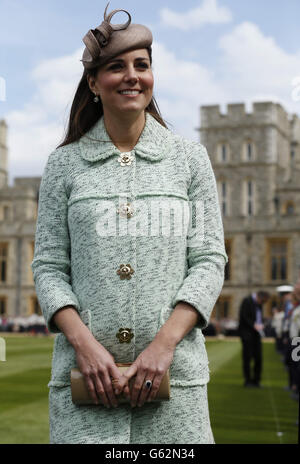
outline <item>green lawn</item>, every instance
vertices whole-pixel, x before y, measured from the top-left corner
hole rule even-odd
[[[296,424],[298,416],[298,403],[290,398],[289,394],[282,388],[287,385],[287,373],[278,355],[275,351],[273,343],[263,343],[263,370],[262,381],[263,389],[251,389],[243,387],[241,348],[240,340],[234,341],[208,340],[206,344],[210,362],[211,380],[208,386],[208,394],[212,427],[216,443],[227,444],[298,444],[298,428]]]
[[[243,389],[241,370],[241,349],[239,340],[232,341],[211,340],[207,339],[206,345],[210,362],[211,378],[208,388],[211,421],[216,443],[297,443],[297,430],[296,421],[298,414],[298,406],[283,389],[287,382],[287,374],[274,349],[274,344],[264,343],[264,372],[262,381],[265,386],[262,390]],[[51,356],[53,338],[2,336],[6,342],[6,362],[0,362],[0,444],[49,443],[48,406],[48,391],[47,384],[50,378]]]

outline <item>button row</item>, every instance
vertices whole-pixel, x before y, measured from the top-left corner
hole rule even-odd
[[[116,336],[120,343],[130,343],[134,335],[131,328],[120,328]],[[121,264],[119,269],[117,270],[117,274],[119,275],[121,280],[126,280],[124,279],[130,280],[132,275],[134,271],[130,264]],[[130,203],[124,203],[117,209],[117,213],[122,217],[130,218],[134,215],[134,211]],[[130,153],[121,153],[118,159],[118,161],[122,167],[131,165],[133,158]]]

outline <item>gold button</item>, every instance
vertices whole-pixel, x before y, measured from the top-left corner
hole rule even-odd
[[[130,343],[134,335],[131,328],[120,328],[118,334],[117,332],[116,336],[119,340],[120,343]]]
[[[121,153],[118,159],[118,163],[119,161],[122,167],[123,166],[130,165],[133,159],[132,155],[129,153]]]
[[[121,217],[125,217],[130,218],[133,216],[134,212],[130,203],[126,203],[128,204],[122,204],[121,203],[120,208],[117,209],[117,213],[120,214]]]
[[[117,274],[119,275],[121,280],[127,279],[131,279],[131,276],[134,272],[133,268],[128,263],[127,265],[121,264],[119,269],[117,270]]]

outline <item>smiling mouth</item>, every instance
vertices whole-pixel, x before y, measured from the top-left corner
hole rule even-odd
[[[128,92],[127,90],[125,94],[124,91],[119,91],[117,92],[121,95],[130,96],[135,96],[140,94],[143,92],[140,90],[134,90],[136,91],[132,90],[133,91],[128,90]]]

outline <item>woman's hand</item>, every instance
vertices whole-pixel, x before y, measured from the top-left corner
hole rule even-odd
[[[118,407],[118,402],[114,392],[111,376],[114,380],[114,382],[119,382],[122,376],[118,368],[115,363],[113,356],[92,336],[85,339],[76,350],[76,358],[78,367],[84,378],[88,390],[95,404],[98,404],[98,399],[97,394],[99,395],[103,404],[107,407]],[[128,395],[128,390],[124,390]]]
[[[150,401],[154,399],[157,393],[162,380],[173,359],[175,347],[170,344],[166,344],[160,339],[155,338],[148,346],[137,358],[122,376],[118,384],[118,389],[129,393],[128,384],[130,378],[136,375],[136,377],[132,385],[130,398],[132,407],[137,405],[142,406],[146,400]],[[146,380],[152,380],[152,388],[148,389],[145,385]]]

